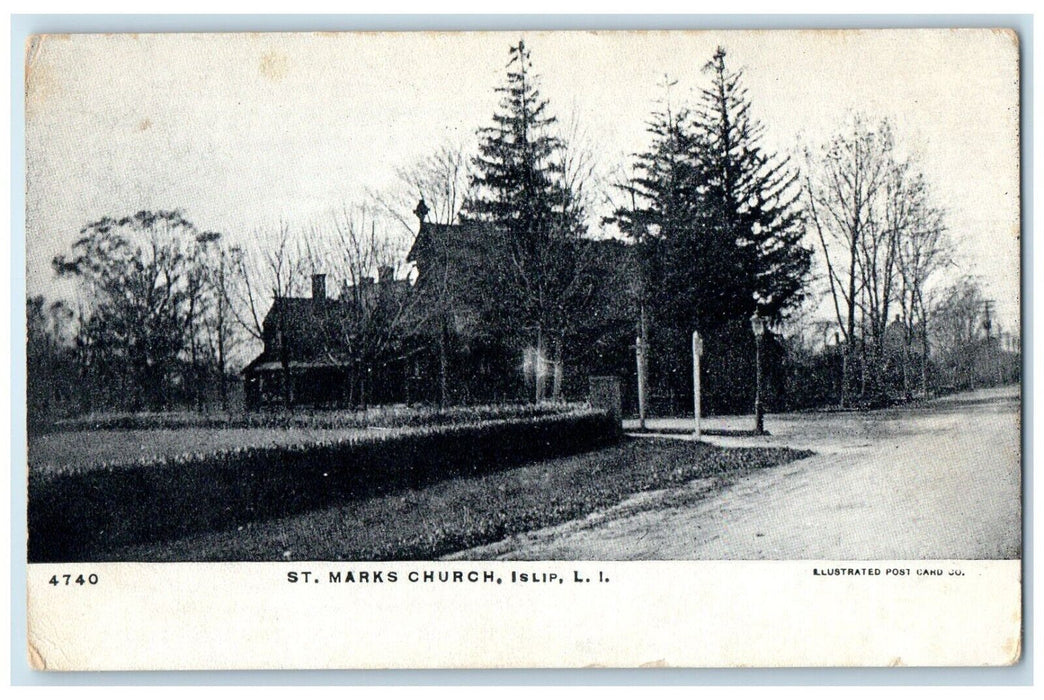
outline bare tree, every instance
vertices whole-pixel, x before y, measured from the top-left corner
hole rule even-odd
[[[877,210],[872,212],[857,247],[858,268],[861,279],[860,311],[863,322],[860,344],[862,352],[862,393],[880,397],[884,390],[883,375],[886,358],[885,348],[891,311],[900,300],[897,282],[900,278],[898,253],[899,242],[909,229],[917,195],[916,184],[907,163],[896,161],[890,152],[883,156],[885,170]]]
[[[348,401],[368,404],[372,376],[376,373],[378,377],[393,364],[405,361],[415,350],[412,339],[431,311],[422,305],[404,260],[410,237],[405,235],[389,235],[379,224],[376,214],[380,207],[360,206],[343,209],[331,219],[328,226],[313,225],[308,260],[314,271],[331,270],[343,276],[343,283],[335,306],[336,312],[326,319],[332,342],[325,344],[329,360],[350,365],[352,378]]]
[[[190,369],[189,377],[192,399],[197,410],[202,410],[206,403],[209,374],[214,364],[210,351],[209,335],[212,329],[212,318],[218,306],[218,295],[212,279],[213,260],[221,254],[220,243],[221,236],[218,232],[206,231],[196,235],[195,244],[189,251],[189,263],[186,275],[185,293],[188,307],[186,320],[188,345],[187,352]]]
[[[561,124],[560,135],[561,146],[552,156],[558,160],[564,191],[562,207],[553,211],[556,221],[553,226],[562,231],[571,231],[576,241],[570,242],[568,234],[547,252],[553,256],[571,256],[574,262],[563,283],[552,297],[551,353],[552,401],[562,401],[568,338],[584,320],[584,310],[592,308],[592,301],[600,286],[622,282],[624,272],[617,261],[600,259],[598,247],[587,238],[588,228],[586,219],[597,204],[606,183],[597,155],[595,144],[575,106]],[[561,264],[555,260],[552,275]]]
[[[252,339],[264,343],[266,311],[282,299],[294,296],[301,288],[305,271],[306,257],[300,239],[292,236],[288,223],[280,222],[274,247],[265,251],[238,247],[230,248],[226,281],[227,310],[239,325]],[[274,332],[282,369],[282,391],[285,408],[290,409],[293,404],[292,377],[285,314],[274,315],[278,326]],[[260,231],[254,238],[266,238]]]
[[[53,264],[58,275],[75,278],[81,286],[80,343],[84,352],[82,366],[89,369],[99,387],[107,386],[115,402],[133,409],[167,407],[171,403],[175,386],[172,380],[189,342],[194,316],[192,301],[198,230],[178,211],[143,211],[118,219],[106,217],[85,226],[72,248],[72,256],[57,255]]]
[[[862,352],[863,377],[867,371],[865,334],[857,334],[857,316],[865,325],[866,315],[859,313],[872,302],[875,308],[886,310],[894,257],[889,251],[888,227],[882,219],[882,202],[887,181],[892,169],[893,140],[891,127],[886,120],[873,129],[858,115],[845,131],[836,135],[815,157],[810,154],[805,185],[808,210],[819,240],[825,263],[833,306],[843,341],[843,356],[841,406],[848,405],[851,399],[853,346],[859,339]],[[868,285],[877,286],[874,291],[869,290]]]
[[[900,158],[888,120],[871,129],[857,116],[851,125],[828,144],[809,170],[816,175],[806,178],[806,196],[823,255],[837,321],[844,338],[842,405],[847,403],[852,393],[852,351],[857,342],[860,352],[861,396],[883,397],[886,377],[893,369],[901,371],[904,394],[911,396],[914,333],[920,330],[920,393],[928,393],[929,342],[928,320],[931,313],[932,287],[936,273],[950,261],[943,211],[931,203],[931,193],[915,158]],[[901,327],[902,352],[889,352],[886,346],[898,333]],[[897,369],[892,360],[902,364]]]
[[[230,410],[229,399],[228,370],[230,357],[241,339],[239,332],[243,326],[237,322],[233,309],[237,279],[237,266],[241,261],[241,249],[230,250],[219,243],[218,234],[203,234],[212,237],[213,244],[207,250],[208,255],[203,259],[207,291],[209,299],[209,312],[204,319],[204,331],[210,360],[218,379],[219,394],[222,410],[226,412]]]
[[[946,235],[944,211],[931,205],[929,190],[921,173],[915,173],[906,188],[908,193],[904,208],[905,219],[897,237],[897,263],[902,282],[899,299],[903,310],[905,352],[904,387],[909,397],[910,391],[909,373],[912,354],[911,347],[916,333],[920,339],[920,394],[927,397],[929,391],[929,324],[935,292],[933,285],[938,276],[938,272],[952,263],[952,252],[950,242]],[[910,177],[908,169],[903,171],[904,176]]]
[[[963,276],[944,291],[932,315],[935,339],[938,346],[937,358],[949,376],[949,384],[956,388],[974,388],[976,381],[976,359],[982,340],[987,303],[978,281],[974,277]]]
[[[73,343],[76,331],[74,311],[63,301],[55,301],[48,304],[44,297],[37,295],[26,299],[26,320],[27,418],[30,430],[59,412],[69,408],[85,382],[77,382],[76,352]]]
[[[386,213],[412,235],[416,234],[417,220],[415,208],[419,199],[424,201],[426,208],[425,220],[439,224],[453,224],[457,222],[464,202],[470,191],[470,184],[473,173],[473,155],[465,144],[448,142],[439,146],[429,155],[406,167],[397,169],[397,181],[388,192],[375,192],[370,194],[376,205],[375,213]]]
[[[454,143],[447,142],[438,147],[435,151],[410,166],[397,169],[397,182],[389,192],[370,193],[377,206],[375,215],[382,213],[389,216],[399,224],[403,233],[412,240],[419,232],[418,223],[449,225],[457,223],[464,202],[470,191],[473,174],[473,154],[462,142]],[[429,242],[435,249],[429,252],[440,260],[441,264],[425,273],[423,284],[415,292],[424,297],[425,308],[429,311],[427,323],[432,327],[428,329],[438,338],[439,364],[439,405],[446,405],[450,399],[448,386],[450,329],[461,305],[460,280],[449,263],[451,253],[443,237],[435,236]]]

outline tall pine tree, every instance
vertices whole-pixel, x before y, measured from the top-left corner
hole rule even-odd
[[[480,141],[472,183],[474,193],[465,203],[461,219],[487,222],[497,240],[476,284],[485,290],[487,323],[516,346],[535,344],[535,398],[545,398],[547,379],[554,376],[556,391],[560,386],[565,339],[581,310],[577,307],[590,285],[584,282],[580,237],[584,234],[583,211],[564,182],[562,164],[565,145],[554,133],[555,117],[549,114],[548,103],[539,92],[528,49],[522,40],[510,48],[506,83],[495,90],[502,96],[492,124],[479,130]]]
[[[684,357],[688,336],[706,311],[707,291],[721,286],[707,283],[718,271],[716,257],[700,247],[710,239],[705,234],[707,221],[702,174],[696,156],[700,149],[695,130],[691,128],[691,114],[685,107],[677,108],[671,103],[670,92],[676,82],[666,78],[662,86],[665,96],[647,124],[652,143],[647,151],[635,155],[632,180],[622,186],[629,201],[615,212],[614,221],[634,243],[637,261],[639,321],[638,334],[652,351],[647,354],[656,394],[670,393],[689,373],[676,358]]]
[[[702,90],[695,123],[704,146],[700,154],[714,220],[715,235],[723,240],[723,245],[734,249],[733,268],[735,282],[730,301],[736,315],[747,316],[755,312],[778,321],[786,309],[800,299],[811,261],[811,250],[802,245],[805,228],[804,214],[799,202],[801,192],[796,171],[790,168],[789,159],[767,152],[760,144],[765,128],[751,116],[751,104],[742,82],[743,70],[730,71],[726,65],[726,51],[720,46],[704,69],[711,74],[711,86]]]
[[[800,298],[812,253],[800,243],[804,233],[803,213],[797,203],[800,192],[787,160],[766,152],[760,144],[763,128],[750,116],[751,106],[742,82],[742,71],[730,72],[725,65],[725,51],[720,47],[706,67],[712,77],[694,109],[662,109],[653,114],[649,129],[653,139],[649,149],[635,158],[636,177],[625,187],[632,202],[616,211],[616,223],[637,243],[641,264],[644,298],[653,327],[650,335],[654,383],[660,392],[676,396],[691,396],[687,339],[695,329],[705,338],[706,405],[711,410],[744,410],[753,391],[753,345],[748,318],[756,312],[776,321]]]

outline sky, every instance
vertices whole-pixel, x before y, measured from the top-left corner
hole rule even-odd
[[[238,34],[45,36],[30,43],[27,55],[26,123],[27,153],[27,292],[54,297],[72,292],[55,281],[50,260],[68,249],[86,222],[145,209],[179,209],[202,230],[217,230],[233,243],[263,246],[282,221],[303,231],[365,198],[367,193],[396,187],[398,173],[445,144],[474,142],[476,129],[489,123],[499,98],[493,89],[503,83],[509,45],[524,38],[552,113],[579,120],[604,172],[624,165],[649,142],[645,122],[663,94],[663,76],[677,80],[670,100],[686,103],[708,79],[701,69],[719,44],[727,49],[730,66],[743,68],[754,116],[766,126],[765,146],[793,154],[826,142],[856,111],[870,120],[892,119],[903,151],[916,154],[957,241],[960,272],[977,275],[1008,330],[1019,320],[1018,48],[1013,34],[1000,30],[763,31]]]

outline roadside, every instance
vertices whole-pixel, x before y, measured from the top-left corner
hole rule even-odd
[[[860,413],[813,413],[766,416],[766,428],[772,435],[756,437],[707,437],[704,441],[723,447],[785,446],[814,450],[817,455],[770,470],[748,473],[716,493],[695,482],[637,498],[660,500],[660,506],[635,510],[636,499],[584,519],[515,537],[490,546],[454,554],[454,558],[613,560],[648,559],[869,559],[1018,558],[1021,554],[1021,484],[1018,386],[951,397],[913,407]],[[725,430],[744,429],[751,417],[726,417],[703,421],[708,427]],[[678,427],[691,421],[657,420],[651,426]],[[691,436],[642,437],[646,440],[691,440]]]
[[[726,449],[690,442],[625,439],[623,443],[567,457],[541,460],[484,475],[449,478],[420,488],[398,489],[287,517],[247,523],[239,527],[162,542],[124,547],[102,553],[105,560],[128,561],[425,560],[513,535],[568,521],[614,506],[630,496],[698,481],[711,490],[750,470],[768,469],[808,454],[785,449]]]

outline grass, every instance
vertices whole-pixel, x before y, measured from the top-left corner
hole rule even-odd
[[[131,461],[30,471],[28,482],[29,557],[31,561],[96,561],[98,552],[115,548],[169,540],[303,513],[425,485],[463,474],[476,475],[506,469],[531,461],[575,454],[617,442],[620,437],[619,425],[605,412],[583,408],[569,413],[451,425],[437,425],[376,431],[328,440],[193,452],[172,457],[144,457]]]
[[[172,458],[191,453],[204,453],[241,448],[317,443],[356,437],[394,429],[469,424],[492,420],[507,420],[556,415],[577,410],[578,404],[554,404],[549,403],[451,407],[441,410],[433,407],[380,406],[365,411],[327,410],[270,411],[234,414],[211,414],[191,412],[97,414],[57,422],[47,431],[28,435],[28,465],[36,473],[85,469],[106,464],[116,464],[154,458]]]
[[[677,486],[699,478],[730,477],[750,470],[768,468],[812,454],[785,448],[750,448],[728,449],[688,441],[631,439],[615,446],[568,457],[545,460],[481,476],[458,477],[419,488],[399,491],[275,520],[249,523],[232,529],[155,544],[126,547],[101,553],[101,560],[164,561],[424,560],[503,539],[507,536],[565,522],[617,504],[635,493]]]
[[[107,464],[124,463],[153,458],[170,458],[189,453],[203,453],[240,448],[299,444],[349,438],[369,432],[364,429],[345,428],[331,429],[312,429],[296,427],[280,429],[262,428],[186,428],[175,429],[125,430],[121,429],[66,432],[58,432],[31,437],[28,446],[28,463],[32,472],[39,473],[86,469]]]

